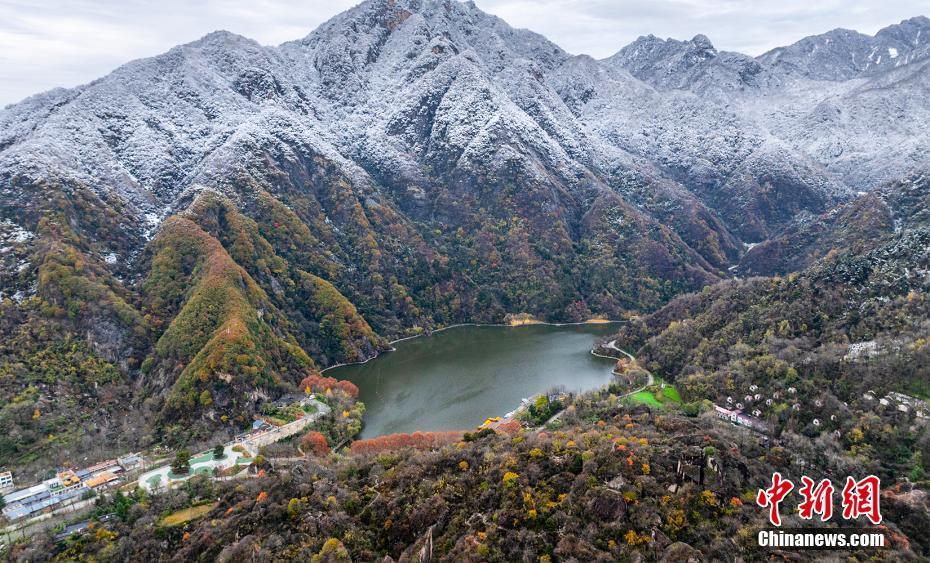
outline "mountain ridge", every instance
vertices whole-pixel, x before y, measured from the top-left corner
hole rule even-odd
[[[759,56],[759,60],[772,64],[792,68],[804,75],[809,75],[817,64],[816,72],[822,75],[826,72],[829,79],[848,79],[880,69],[885,69],[890,64],[894,67],[904,64],[908,64],[926,56],[930,51],[927,40],[921,42],[921,36],[930,37],[930,19],[924,16],[917,16],[885,27],[872,36],[839,27],[824,34],[805,38],[789,46],[775,48]],[[837,64],[839,60],[847,60],[847,54],[852,55],[847,64]],[[831,51],[839,45],[839,52]],[[836,70],[830,72],[831,67]]]
[[[620,65],[569,54],[543,37],[455,1],[368,1],[328,21],[302,39],[270,48],[229,32],[216,32],[152,58],[136,60],[85,86],[38,95],[0,111],[0,297],[13,321],[3,329],[23,345],[2,349],[0,373],[19,374],[23,381],[6,380],[2,395],[10,401],[35,382],[27,403],[51,415],[30,420],[22,406],[0,412],[1,452],[26,464],[42,455],[65,458],[82,442],[76,436],[63,448],[41,437],[59,435],[65,422],[93,418],[93,400],[110,392],[127,399],[155,422],[134,437],[182,442],[236,431],[261,399],[287,394],[307,374],[334,363],[371,358],[390,339],[460,322],[498,322],[508,313],[527,312],[552,321],[578,321],[598,315],[614,318],[660,308],[674,297],[725,279],[751,244],[774,239],[803,217],[821,215],[862,191],[930,165],[923,93],[930,88],[920,59],[832,85],[802,78],[739,88],[741,56],[703,68],[725,54],[685,61],[683,79],[651,84]],[[43,375],[20,368],[37,362],[42,333],[56,342],[81,342],[81,352],[61,352],[55,376],[82,390],[86,366],[98,361],[119,374],[77,406],[61,403]],[[891,128],[886,121],[903,112],[913,118]],[[709,41],[699,37],[694,47],[709,53]],[[651,62],[637,71],[649,80]]]

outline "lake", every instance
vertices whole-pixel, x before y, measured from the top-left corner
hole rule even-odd
[[[362,438],[402,432],[472,429],[491,416],[502,416],[518,407],[522,398],[528,398],[560,384],[570,391],[584,391],[597,388],[609,382],[614,361],[593,356],[590,351],[596,342],[616,332],[618,324],[498,326],[462,326],[395,343],[396,349],[364,364],[342,366],[325,371],[327,376],[350,380],[360,388],[359,399],[366,404],[365,425]]]

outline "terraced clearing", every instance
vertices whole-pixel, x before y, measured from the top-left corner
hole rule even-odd
[[[209,513],[212,509],[216,507],[218,503],[214,503],[206,504],[183,509],[164,517],[160,522],[161,525],[171,527],[181,525],[201,517]]]

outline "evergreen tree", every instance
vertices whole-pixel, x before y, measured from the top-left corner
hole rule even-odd
[[[190,470],[190,453],[184,449],[177,452],[174,462],[171,464],[171,471],[178,475],[188,474]]]

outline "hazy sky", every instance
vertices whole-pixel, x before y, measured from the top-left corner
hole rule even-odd
[[[192,41],[214,30],[224,29],[256,39],[262,44],[275,44],[302,37],[330,17],[358,3],[352,0],[226,0],[157,0],[0,0],[0,106],[57,86],[69,87],[90,81],[135,58],[156,55],[177,44]],[[916,15],[930,15],[927,0],[475,0],[479,8],[503,18],[512,25],[537,31],[572,53],[586,53],[599,58],[610,55],[639,36],[651,33],[661,37],[690,38],[699,32],[708,35],[717,48],[754,54],[841,26],[871,34],[882,27]]]

